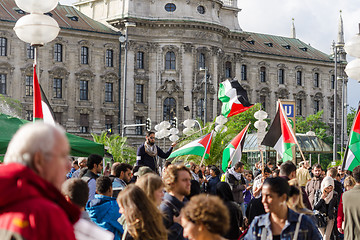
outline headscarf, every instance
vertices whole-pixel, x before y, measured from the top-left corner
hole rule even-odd
[[[224,202],[230,201],[234,201],[233,194],[230,187],[228,183],[224,182],[219,182],[216,186],[216,195],[220,197]]]
[[[321,191],[323,194],[324,189],[328,187],[329,186],[333,186],[333,189],[334,189],[334,182],[333,178],[329,177],[331,176],[327,176],[322,180],[321,187]],[[333,197],[334,190],[333,190],[329,193],[328,192],[328,196],[324,199],[326,204],[329,204],[330,201]]]

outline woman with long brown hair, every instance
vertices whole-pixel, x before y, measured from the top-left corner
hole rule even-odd
[[[152,200],[150,200],[142,189],[135,184],[131,184],[121,191],[117,199],[120,209],[120,213],[124,214],[126,221],[126,226],[127,226],[124,239],[129,240],[133,239],[136,240],[167,240],[167,234],[163,221],[162,216],[160,212],[155,205]]]
[[[158,207],[161,203],[164,196],[164,184],[161,178],[161,177],[156,174],[152,173],[147,173],[139,178],[136,182],[135,184],[140,187],[154,204]]]

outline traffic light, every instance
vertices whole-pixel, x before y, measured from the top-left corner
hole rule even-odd
[[[151,120],[152,119],[148,118],[146,120],[146,130],[149,131],[151,130]]]
[[[174,117],[171,122],[172,128],[178,128],[178,126],[177,119],[178,121],[177,117]]]

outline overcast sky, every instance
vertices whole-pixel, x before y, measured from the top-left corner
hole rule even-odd
[[[245,31],[264,33],[283,36],[290,36],[292,18],[295,18],[296,37],[329,55],[332,41],[337,40],[337,36],[339,19],[339,11],[342,10],[342,15],[344,24],[345,42],[359,32],[360,14],[360,2],[356,0],[262,0],[238,0],[238,5],[241,10],[238,16],[241,28]],[[356,107],[360,99],[360,83],[350,78],[348,86],[348,102],[351,107]],[[77,2],[77,0],[60,0],[60,4],[66,4],[71,5],[71,3]],[[349,57],[346,59],[351,62],[352,58]]]

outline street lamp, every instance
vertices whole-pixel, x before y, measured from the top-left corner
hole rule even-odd
[[[202,67],[198,70],[203,71],[204,71],[204,81],[205,85],[204,96],[204,125],[206,124],[207,110],[207,73],[208,69],[206,67],[202,68]]]
[[[126,40],[126,36],[124,35],[120,32],[119,41],[119,62],[118,79],[118,115],[118,130],[120,136],[121,130],[121,61],[122,45]],[[124,110],[125,112],[125,109]]]

